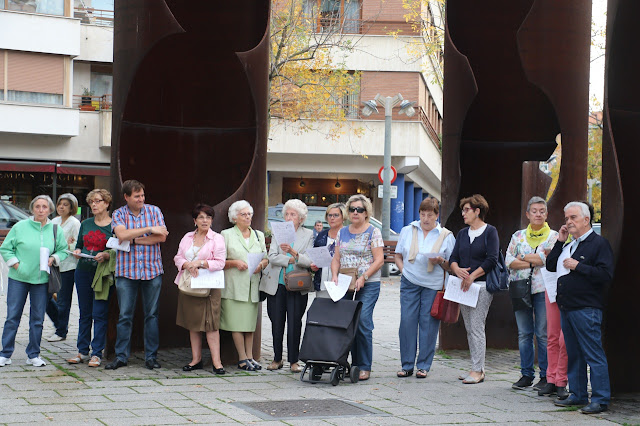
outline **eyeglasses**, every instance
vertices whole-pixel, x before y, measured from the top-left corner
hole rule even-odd
[[[206,216],[202,215],[195,218],[197,219],[205,221],[211,221],[212,219],[212,217],[210,216]]]
[[[475,209],[470,207],[466,207],[462,209],[463,214],[464,213],[468,213],[470,211],[474,211]]]
[[[366,210],[364,207],[349,207],[348,210],[351,213],[356,212],[361,214],[367,211]]]
[[[95,200],[91,200],[87,203],[90,205],[92,205],[96,204],[96,205],[104,201],[105,200],[99,199],[93,199]]]
[[[253,215],[253,213],[238,213],[238,217],[239,216],[246,218],[251,218]]]
[[[327,214],[327,218],[331,218],[330,219],[334,218],[338,218],[342,215],[341,214],[336,214],[338,213],[334,214]]]

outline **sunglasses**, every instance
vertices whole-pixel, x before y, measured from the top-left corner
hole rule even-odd
[[[348,210],[351,213],[356,212],[361,214],[367,211],[366,210],[364,207],[349,207]]]

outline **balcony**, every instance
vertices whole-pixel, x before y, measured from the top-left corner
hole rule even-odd
[[[82,24],[113,27],[114,25],[114,10],[104,10],[91,8],[79,7],[74,7],[74,17],[79,19]]]
[[[109,112],[112,108],[112,94],[106,94],[101,96],[95,96],[73,95],[72,107],[84,111],[103,111],[108,110]]]
[[[54,105],[21,104],[15,103],[2,102],[0,105],[0,116],[2,119],[0,122],[0,132],[23,134],[69,136],[67,137],[77,136],[79,132],[79,113],[77,109]]]
[[[80,24],[78,20],[69,17],[50,15],[46,15],[0,10],[0,49],[53,54],[75,57],[80,54]]]

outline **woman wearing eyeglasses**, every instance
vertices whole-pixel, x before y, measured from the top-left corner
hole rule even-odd
[[[347,203],[347,208],[351,224],[347,227],[342,228],[337,235],[335,252],[331,266],[332,277],[334,282],[338,283],[338,276],[340,268],[357,268],[356,293],[356,300],[362,301],[362,306],[358,328],[352,348],[352,364],[360,368],[359,380],[369,380],[372,363],[372,333],[374,328],[373,319],[373,311],[380,292],[380,270],[384,261],[383,249],[384,243],[379,229],[372,226],[369,222],[372,212],[372,202],[362,194],[357,194],[350,197]]]
[[[67,360],[71,364],[78,364],[84,362],[89,356],[90,348],[93,352],[88,364],[91,368],[100,366],[106,339],[109,299],[116,286],[112,286],[108,292],[106,300],[96,299],[92,284],[98,264],[110,260],[110,256],[106,249],[106,244],[112,233],[109,211],[112,200],[111,194],[106,189],[94,189],[87,195],[86,200],[92,211],[93,217],[87,219],[81,223],[74,255],[79,260],[75,272],[75,279],[80,317],[79,322],[77,345],[78,352],[76,356]],[[95,257],[93,259],[77,256],[81,253]],[[93,339],[90,337],[93,325]]]
[[[458,378],[465,384],[475,384],[483,382],[485,377],[484,370],[486,347],[485,322],[493,297],[486,289],[485,275],[497,266],[499,246],[499,238],[496,228],[483,222],[490,206],[482,195],[474,194],[473,196],[461,199],[460,204],[464,223],[469,226],[459,231],[454,248],[450,257],[450,266],[453,273],[462,280],[461,289],[466,292],[473,282],[480,285],[479,297],[475,308],[460,304],[460,311],[462,315],[467,333],[472,365],[470,372]]]
[[[314,243],[314,247],[327,247],[332,257],[335,252],[336,241],[338,232],[343,228],[344,220],[346,216],[346,208],[344,203],[335,203],[328,206],[325,214],[325,218],[331,228],[320,232],[315,239]],[[331,281],[331,267],[317,268],[312,262],[311,269],[315,272],[314,279],[314,285],[316,292],[316,297],[328,298],[329,296],[324,283],[326,281]]]

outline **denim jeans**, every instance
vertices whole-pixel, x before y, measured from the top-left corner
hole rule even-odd
[[[61,272],[61,288],[57,295],[57,301],[50,295],[46,308],[46,312],[56,328],[56,335],[66,339],[68,331],[69,318],[73,292],[75,270],[71,270],[69,271]]]
[[[561,321],[568,358],[568,380],[570,390],[579,401],[588,401],[587,380],[587,363],[590,368],[590,378],[592,391],[591,402],[608,405],[610,401],[610,386],[607,360],[602,345],[601,327],[602,323],[602,310],[595,308],[584,308],[579,310],[561,311]]]
[[[104,349],[106,344],[106,339],[108,316],[109,300],[95,300],[95,294],[91,284],[94,276],[94,272],[81,269],[76,269],[75,276],[76,286],[80,316],[79,323],[77,345],[78,352],[84,355],[88,355],[91,347],[93,356],[97,356],[102,359]],[[109,295],[109,299],[114,291],[114,287],[112,285]],[[93,339],[90,338],[93,325]]]
[[[399,335],[402,370],[413,370],[415,364],[418,369],[430,370],[435,353],[435,347],[439,329],[440,321],[432,317],[430,313],[437,291],[411,283],[408,279],[402,276],[400,291],[400,305],[401,313]],[[419,353],[416,363],[416,354],[419,347]]]
[[[359,322],[351,352],[352,356],[352,364],[359,367],[363,371],[371,371],[373,350],[372,337],[374,327],[373,318],[373,311],[379,296],[380,290],[380,281],[376,282],[367,282],[356,294],[355,299],[362,302],[362,307]]]
[[[547,363],[547,321],[546,314],[545,291],[531,295],[533,307],[531,309],[519,310],[515,312],[515,316],[518,329],[519,350],[521,361],[521,372],[522,376],[535,377],[534,365],[535,351],[533,339],[535,333],[537,342],[538,358],[538,363],[540,371],[540,378],[546,377]]]
[[[159,345],[158,310],[158,301],[162,285],[162,274],[150,280],[134,280],[122,277],[116,277],[116,286],[119,309],[119,318],[117,326],[117,336],[115,350],[117,359],[127,363],[130,353],[130,342],[132,325],[138,291],[141,290],[144,319],[144,338],[145,360],[156,359]]]
[[[2,335],[2,344],[3,348],[0,355],[6,358],[11,358],[15,348],[15,339],[26,301],[27,295],[29,295],[30,303],[29,326],[29,341],[26,351],[28,358],[32,359],[39,356],[43,325],[47,302],[49,297],[47,284],[30,284],[8,278],[7,301],[7,316]]]

